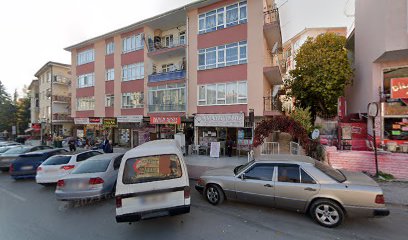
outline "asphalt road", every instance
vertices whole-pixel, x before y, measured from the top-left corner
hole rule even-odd
[[[114,199],[105,200],[83,204],[71,204],[55,201],[54,188],[37,185],[33,180],[14,181],[7,174],[3,173],[0,176],[0,240],[6,240],[31,239],[35,240],[54,239],[87,239],[91,240],[116,239],[230,239],[326,239],[405,239],[408,234],[408,209],[396,208],[391,208],[391,214],[388,218],[374,219],[347,219],[343,225],[335,229],[324,228],[312,222],[308,216],[292,212],[232,202],[226,202],[219,206],[213,206],[209,204],[194,190],[192,194],[192,206],[190,214],[144,221],[130,225],[126,223],[116,224],[115,219],[115,206]]]

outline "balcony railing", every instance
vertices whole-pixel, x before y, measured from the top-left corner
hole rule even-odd
[[[53,83],[60,84],[69,85],[71,84],[71,80],[68,78],[63,76],[57,75],[55,77],[54,75]]]
[[[149,112],[184,112],[186,108],[186,105],[184,104],[152,104],[154,105],[149,105]]]
[[[159,73],[152,74],[148,76],[148,82],[151,83],[166,81],[170,80],[174,80],[185,79],[186,75],[186,71],[184,70],[177,70],[175,71]]]
[[[264,12],[264,24],[270,24],[276,22],[280,21],[279,20],[279,13],[278,8],[275,8]]]
[[[282,102],[280,101],[278,96],[276,97],[264,97],[264,111],[277,111],[282,112]]]
[[[64,114],[57,113],[53,114],[53,121],[71,121],[72,119],[72,117],[67,114]]]
[[[153,38],[154,37],[149,37],[148,40],[148,51],[151,52],[157,51],[165,49],[169,49],[181,46],[185,46],[186,44],[186,37],[180,38],[176,38],[162,37],[156,36]]]
[[[65,96],[53,95],[52,97],[52,101],[61,102],[65,102],[70,103],[71,99],[70,97]]]
[[[265,66],[269,67],[274,66],[278,66],[282,74],[286,73],[286,62],[283,57],[283,54],[281,53],[277,53],[279,54],[268,54],[265,60]]]

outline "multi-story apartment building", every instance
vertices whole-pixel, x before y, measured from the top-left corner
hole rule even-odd
[[[355,9],[355,29],[348,38],[348,47],[354,55],[354,61],[355,73],[353,83],[346,92],[347,108],[347,113],[367,113],[367,107],[370,102],[376,102],[379,106],[379,111],[375,125],[378,141],[385,143],[402,145],[400,149],[405,149],[404,145],[408,140],[408,35],[408,2],[405,0],[396,0],[391,2],[383,0],[373,2],[368,0],[356,0]],[[368,120],[368,132],[372,135],[372,123]]]
[[[72,115],[75,119],[78,134],[90,136],[107,135],[113,119],[115,128],[110,133],[116,143],[136,145],[150,139],[163,138],[172,138],[176,132],[184,131],[188,142],[194,137],[195,144],[203,144],[215,140],[223,142],[228,138],[237,142],[237,147],[251,144],[252,129],[249,123],[249,116],[252,111],[256,120],[282,113],[275,104],[271,94],[274,86],[282,83],[281,66],[276,64],[282,50],[279,14],[272,0],[250,0],[246,1],[232,0],[208,0],[196,2],[66,48],[72,55],[72,73],[77,81],[73,81],[72,104]],[[108,120],[104,126],[104,118]]]
[[[38,79],[33,79],[28,88],[29,92],[28,92],[30,100],[30,122],[31,124],[35,123],[39,123],[39,83]]]
[[[70,65],[54,62],[48,62],[35,73],[35,76],[38,80],[38,97],[36,97],[35,104],[38,104],[38,121],[44,124],[43,133],[55,135],[66,136],[72,135],[73,120],[70,116],[71,110],[71,98],[70,94],[71,80],[71,69]],[[32,121],[36,119],[32,119]]]

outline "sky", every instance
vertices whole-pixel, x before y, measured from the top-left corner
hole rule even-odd
[[[5,85],[7,92],[12,93],[16,89],[21,93],[23,86],[30,84],[31,80],[35,79],[34,75],[47,61],[53,61],[70,64],[70,53],[64,50],[64,48],[83,41],[167,11],[185,5],[195,0],[109,0],[14,0],[2,3],[0,18],[0,68],[1,72],[0,81]],[[352,22],[352,18],[345,15],[353,12],[353,0],[277,0],[277,4],[280,9],[283,42],[306,27],[331,26],[349,26]]]

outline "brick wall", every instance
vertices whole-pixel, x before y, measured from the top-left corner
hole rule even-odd
[[[374,152],[368,151],[339,151],[334,147],[326,147],[326,159],[329,163],[329,164],[335,168],[341,168],[352,171],[366,171],[372,174],[375,174],[375,161]],[[378,159],[379,171],[392,174],[396,179],[408,180],[408,154],[396,153],[378,153]]]

